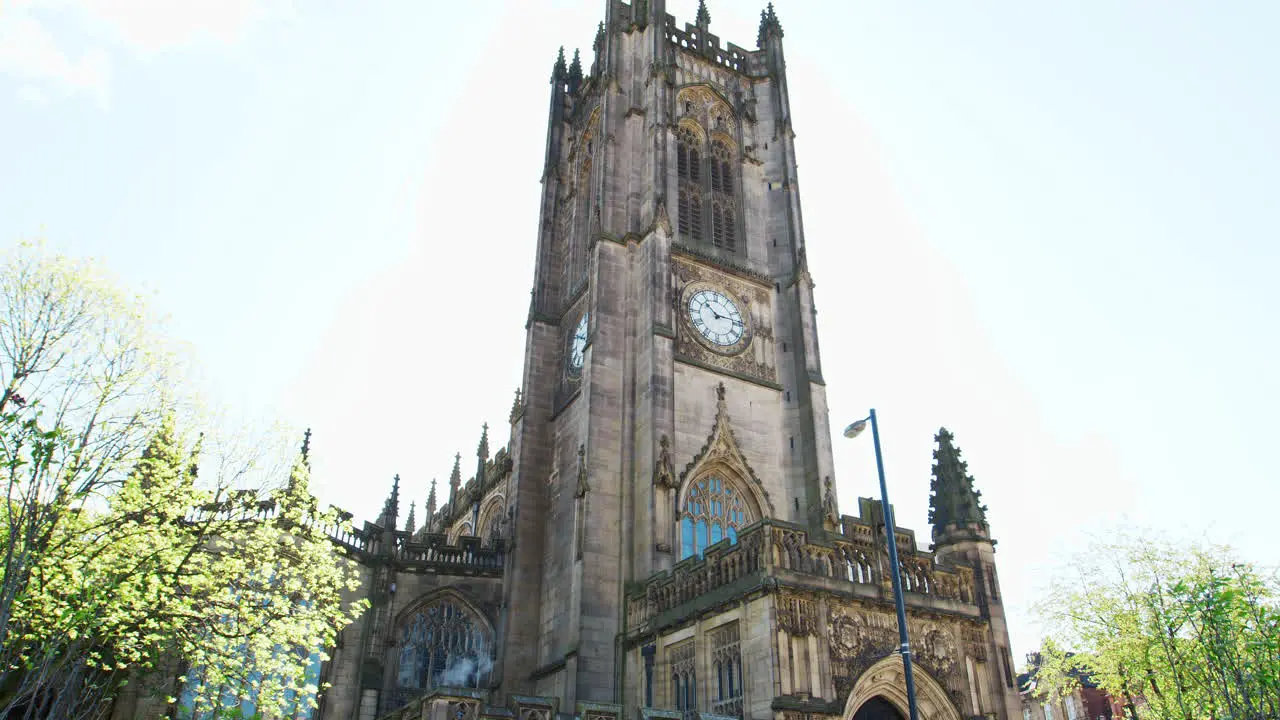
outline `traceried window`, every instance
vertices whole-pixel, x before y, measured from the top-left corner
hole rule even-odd
[[[712,191],[717,192],[731,193],[733,189],[732,164],[733,152],[727,144],[721,140],[715,140],[712,145],[711,163]]]
[[[672,702],[671,706],[678,710],[686,712],[697,710],[696,653],[693,639],[689,639],[668,649],[672,674],[671,681]]]
[[[684,125],[677,133],[677,157],[678,193],[678,227],[681,234],[699,240],[703,237],[702,227],[701,171],[702,159],[700,151],[702,140],[698,133]]]
[[[693,241],[709,240],[715,248],[731,253],[736,253],[736,242],[739,235],[734,173],[736,153],[731,143],[721,133],[708,144],[701,131],[685,123],[677,131],[678,220],[677,225],[680,234]]]
[[[709,475],[694,481],[688,489],[680,518],[681,559],[702,553],[708,546],[727,538],[732,542],[736,542],[739,531],[752,521],[743,493],[735,484],[715,475]]]
[[[712,653],[712,667],[715,685],[712,705],[712,709],[715,714],[742,718],[743,704],[743,677],[738,621],[733,621],[713,630],[710,634]]]
[[[469,610],[450,597],[442,597],[425,606],[405,621],[397,632],[399,662],[397,684],[403,701],[438,686],[479,688],[487,679],[491,667],[492,643],[485,630]]]

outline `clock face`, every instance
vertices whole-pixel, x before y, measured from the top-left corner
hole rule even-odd
[[[570,374],[576,376],[581,373],[584,361],[584,353],[587,340],[587,330],[589,313],[584,313],[575,330],[570,342],[570,351],[568,365]]]
[[[702,336],[715,345],[726,348],[737,344],[742,338],[745,331],[745,322],[737,305],[727,295],[717,290],[705,289],[697,292],[691,296],[688,305],[690,320],[694,327]]]

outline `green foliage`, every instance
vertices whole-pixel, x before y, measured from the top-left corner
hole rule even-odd
[[[1275,577],[1239,560],[1226,548],[1123,537],[1094,545],[1073,560],[1068,571],[1058,576],[1037,609],[1052,636],[1043,651],[1044,661],[1036,676],[1038,689],[1052,696],[1070,690],[1073,669],[1086,670],[1101,687],[1146,718],[1273,718],[1280,714],[1280,586]],[[1060,648],[1071,648],[1079,653],[1069,657]]]
[[[337,632],[364,609],[363,603],[343,603],[343,592],[356,589],[356,566],[339,555],[327,535],[342,526],[336,509],[321,511],[309,490],[306,457],[300,455],[282,488],[232,491],[228,474],[216,472],[206,479],[198,470],[201,442],[184,438],[172,399],[178,392],[162,338],[138,302],[121,294],[95,270],[24,245],[0,271],[0,377],[0,465],[7,494],[0,512],[5,564],[0,581],[0,717],[90,718],[128,681],[173,698],[183,685],[191,689],[197,712],[215,711],[247,698],[266,715],[284,716],[315,696],[305,677],[312,653],[332,645]]]

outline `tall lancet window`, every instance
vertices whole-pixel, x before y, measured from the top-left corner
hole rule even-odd
[[[691,127],[682,124],[677,133],[678,216],[678,229],[680,234],[698,240],[703,239],[702,186],[702,175],[701,168],[703,160],[700,149],[703,143],[701,135]]]
[[[739,531],[753,521],[743,492],[736,484],[717,475],[707,475],[693,482],[688,489],[681,512],[680,525],[681,559],[700,554],[709,546],[727,538],[732,542],[736,542]]]
[[[727,139],[718,134],[712,141],[710,158],[711,178],[711,202],[712,242],[716,248],[732,253],[736,252],[737,214],[734,198],[733,160],[734,153]]]

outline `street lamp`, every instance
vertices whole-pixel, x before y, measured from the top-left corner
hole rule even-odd
[[[902,657],[910,720],[918,720],[912,665],[905,611],[905,605],[896,545],[895,527],[886,484],[875,410],[871,409],[868,417],[850,424],[844,431],[844,437],[852,439],[865,430],[869,420],[872,431],[879,481],[892,581],[899,631],[900,645],[900,653]]]

